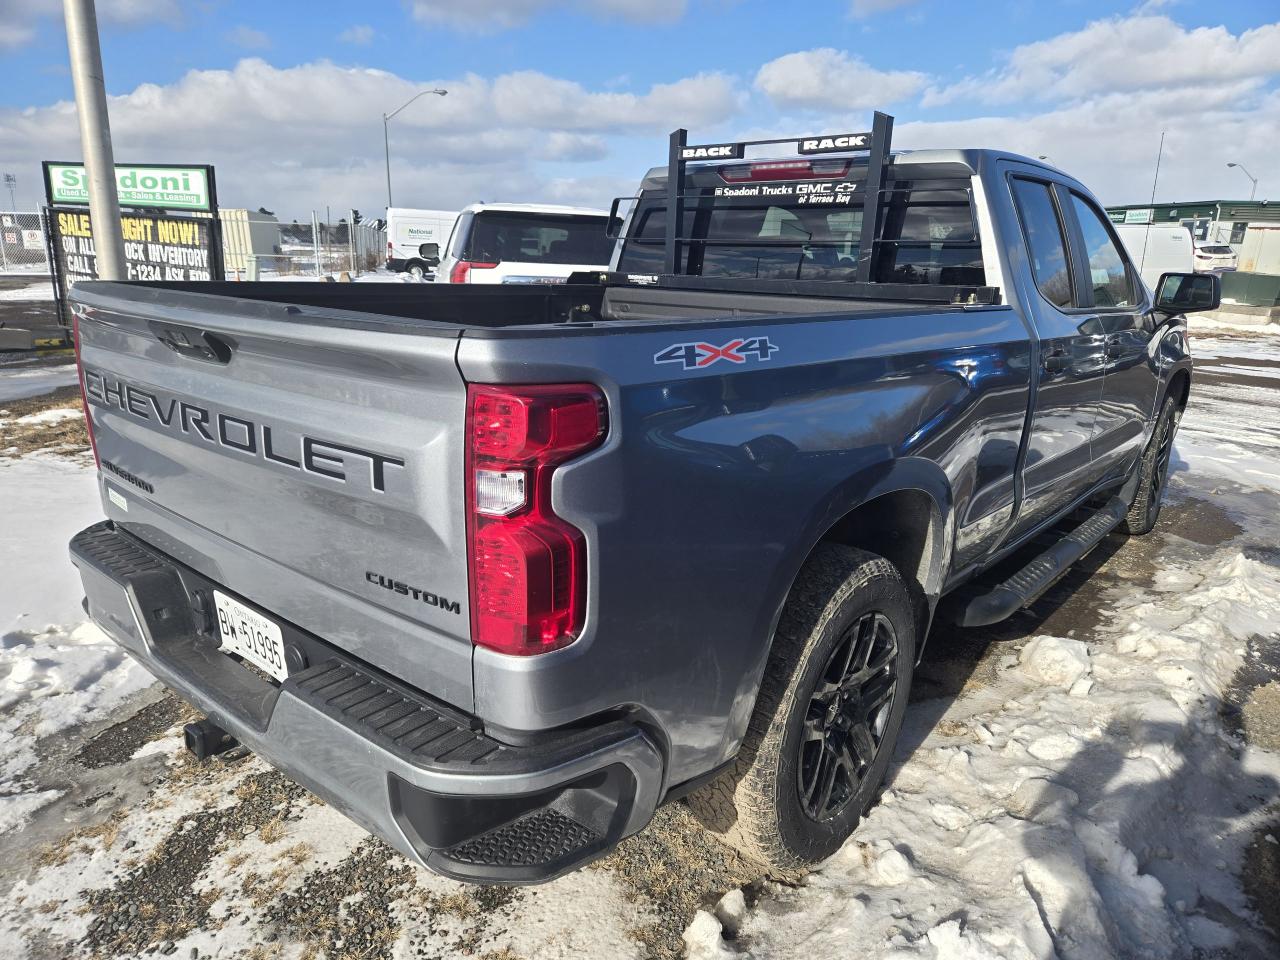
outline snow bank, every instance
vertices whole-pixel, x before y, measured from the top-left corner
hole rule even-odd
[[[0,425],[8,425],[31,426],[55,424],[70,419],[77,419],[83,416],[82,410],[79,406],[75,408],[54,408],[15,418],[0,417]]]
[[[65,727],[102,718],[122,700],[152,683],[150,676],[92,624],[86,622],[79,601],[83,594],[78,575],[68,559],[66,545],[73,534],[101,517],[95,472],[84,464],[35,456],[14,462],[0,462],[0,503],[4,503],[4,524],[0,531],[0,688],[0,833],[20,825],[33,812],[59,794],[36,789],[27,779],[36,761],[35,741]]]
[[[30,284],[21,288],[6,290],[0,290],[0,301],[51,301],[55,299],[52,283],[47,281]]]
[[[779,888],[742,921],[741,938],[754,956],[777,958],[825,956],[941,960],[1088,960],[1117,956],[1163,959],[1234,946],[1237,935],[1214,917],[1250,914],[1235,876],[1254,825],[1247,797],[1275,796],[1280,788],[1280,757],[1251,750],[1222,729],[1217,714],[1218,701],[1239,664],[1246,637],[1273,634],[1280,625],[1280,570],[1233,552],[1222,552],[1207,563],[1167,564],[1150,591],[1118,593],[1091,642],[1048,636],[1034,637],[988,690],[953,702],[941,722],[926,709],[909,712],[904,744],[920,744],[891,772],[890,785],[850,842],[797,889]],[[726,957],[718,918],[702,912],[685,933],[691,958]]]
[[[55,366],[42,366],[26,367],[0,366],[0,403],[31,397],[50,392],[64,386],[74,386],[77,382],[77,374],[74,362]]]

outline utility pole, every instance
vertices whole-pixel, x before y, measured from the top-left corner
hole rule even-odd
[[[64,11],[71,69],[76,97],[85,167],[87,176],[97,275],[101,280],[126,280],[126,268],[101,54],[94,0],[64,0]]]

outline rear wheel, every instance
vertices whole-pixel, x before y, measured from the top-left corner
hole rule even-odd
[[[733,769],[689,797],[689,804],[702,823],[749,858],[775,870],[793,870],[831,856],[850,835],[876,795],[890,761],[905,712],[914,662],[916,625],[910,594],[898,571],[883,558],[849,547],[827,543],[818,547],[801,572],[784,609],[754,713]]]
[[[1128,533],[1132,535],[1143,535],[1151,531],[1157,522],[1170,468],[1174,440],[1182,412],[1174,398],[1170,397],[1165,401],[1146,449],[1138,465],[1139,476],[1137,492],[1124,521]]]
[[[415,280],[421,281],[426,277],[427,271],[425,263],[415,260],[409,263],[406,268],[406,272],[410,274]]]

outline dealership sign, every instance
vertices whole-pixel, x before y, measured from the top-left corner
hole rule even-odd
[[[154,216],[123,216],[121,222],[126,261],[126,280],[190,281],[223,279],[220,259],[216,256],[211,219]],[[91,218],[87,212],[52,211],[50,221],[57,271],[66,287],[78,281],[96,279],[98,274]]]
[[[115,173],[119,205],[123,207],[212,212],[212,168],[207,166],[171,166],[144,164],[140,165],[115,165]],[[68,205],[87,206],[89,202],[88,178],[84,166],[80,164],[46,162],[44,166],[49,202],[54,205]]]

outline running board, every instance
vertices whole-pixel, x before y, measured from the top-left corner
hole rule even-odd
[[[969,598],[956,610],[955,621],[959,626],[970,627],[990,625],[1006,619],[1041,596],[1072,565],[1084,556],[1113,530],[1125,516],[1128,508],[1124,500],[1118,496],[1108,501],[1103,507],[1006,580]]]

